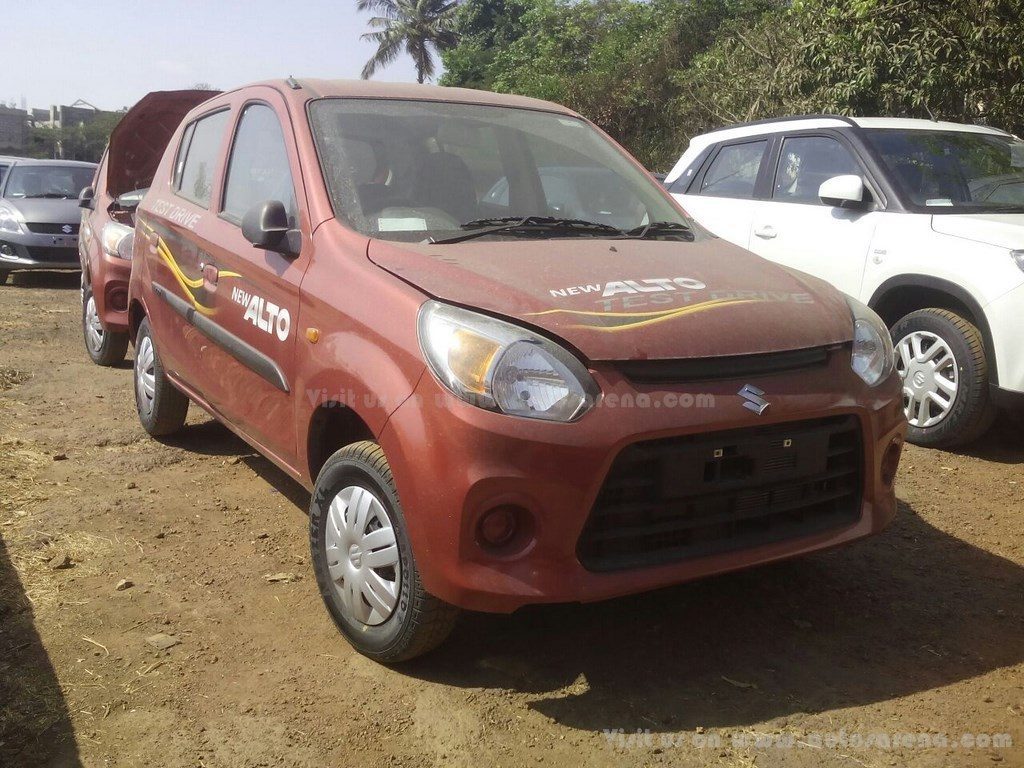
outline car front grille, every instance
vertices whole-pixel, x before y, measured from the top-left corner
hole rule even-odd
[[[584,567],[592,571],[609,571],[658,565],[758,546],[851,525],[859,519],[862,481],[862,456],[860,423],[853,415],[641,442],[624,448],[614,461],[578,542],[577,554]]]
[[[638,384],[660,384],[718,380],[731,378],[744,379],[779,373],[823,367],[827,365],[832,352],[840,346],[832,347],[822,347],[735,356],[683,359],[622,361],[615,364],[616,369],[632,382]]]
[[[67,236],[77,235],[79,231],[79,223],[26,223],[26,226],[30,232],[38,234],[47,234]],[[63,227],[70,227],[70,231],[65,232]]]
[[[51,263],[70,263],[79,261],[78,252],[75,247],[26,246],[28,256],[32,261]]]

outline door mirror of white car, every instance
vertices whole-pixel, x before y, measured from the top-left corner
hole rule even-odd
[[[862,177],[855,175],[841,175],[830,178],[820,185],[818,193],[820,200],[826,205],[851,208],[860,207],[866,205],[867,190]]]

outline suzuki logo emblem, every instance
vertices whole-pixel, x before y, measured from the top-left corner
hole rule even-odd
[[[73,230],[72,226],[67,224],[66,224],[61,227],[63,234],[70,234]]]
[[[764,391],[747,383],[738,393],[745,401],[742,405],[760,416],[767,410],[770,404],[764,397]]]

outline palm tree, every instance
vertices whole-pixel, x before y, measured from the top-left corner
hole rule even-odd
[[[455,40],[453,25],[457,0],[357,0],[358,11],[369,11],[375,14],[368,22],[372,30],[362,35],[362,39],[378,43],[377,52],[367,61],[362,71],[362,79],[368,79],[374,75],[378,68],[386,66],[395,60],[403,49],[414,59],[419,84],[433,76],[435,71],[434,55],[432,50],[454,44]]]

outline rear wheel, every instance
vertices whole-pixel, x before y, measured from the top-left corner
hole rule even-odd
[[[903,380],[904,405],[909,424],[908,440],[926,447],[948,448],[966,444],[981,436],[992,424],[996,413],[989,396],[988,362],[983,338],[976,326],[962,316],[944,309],[930,308],[910,313],[897,322],[892,331],[896,353],[896,366]]]
[[[90,288],[86,287],[83,292],[82,323],[84,340],[87,351],[94,362],[102,366],[111,366],[116,365],[123,361],[127,351],[129,340],[128,334],[121,332],[109,332],[103,326],[100,320],[96,305],[95,298]]]
[[[146,317],[140,324],[136,338],[134,371],[135,399],[140,422],[151,436],[168,435],[178,430],[184,424],[189,404],[188,398],[171,384],[162,365],[153,340],[149,321]]]
[[[404,661],[432,650],[450,634],[459,610],[428,594],[423,588],[406,529],[404,517],[387,459],[379,445],[368,440],[347,446],[330,457],[319,474],[310,507],[310,542],[313,565],[321,595],[336,625],[358,652],[384,663]]]

